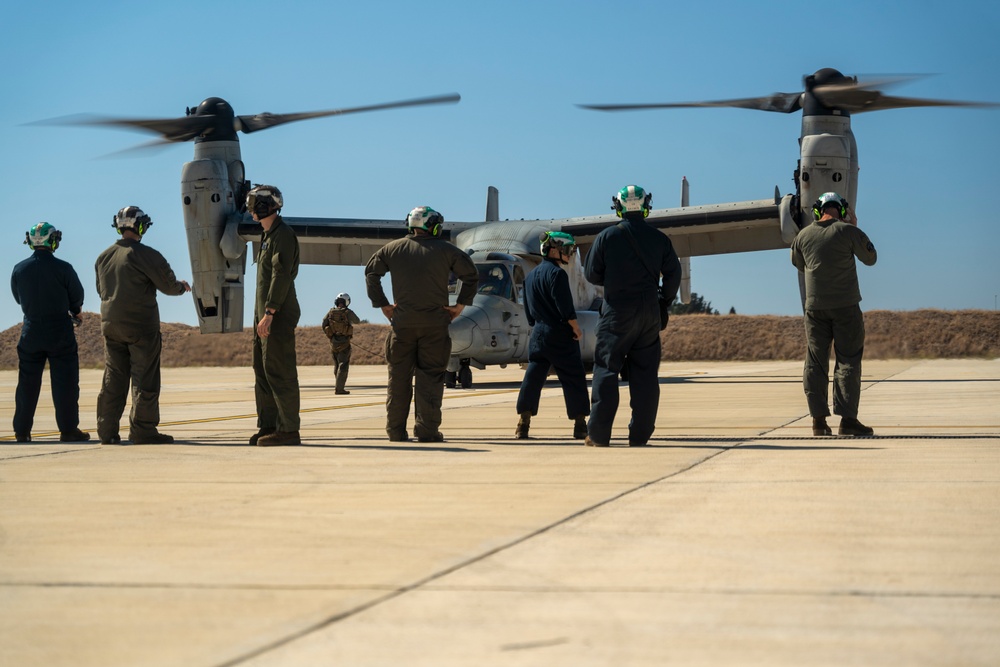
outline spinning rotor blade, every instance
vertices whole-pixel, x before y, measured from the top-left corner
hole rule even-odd
[[[988,108],[1000,106],[994,103],[973,102],[899,97],[884,95],[877,91],[871,91],[859,89],[845,90],[829,90],[825,88],[819,88],[813,91],[817,99],[825,106],[839,109],[853,113],[892,109],[920,107],[973,107]]]
[[[988,108],[1000,106],[1000,104],[896,97],[884,95],[880,90],[888,87],[928,76],[924,74],[904,75],[876,75],[859,81],[858,77],[846,76],[831,68],[824,68],[804,78],[806,91],[796,93],[775,93],[769,96],[728,100],[683,103],[641,104],[577,105],[583,108],[602,111],[673,108],[710,107],[732,107],[775,112],[792,113],[803,108],[803,102],[807,105],[806,113],[810,113],[807,98],[830,110],[839,110],[850,113],[913,107],[975,107]]]
[[[196,138],[212,127],[215,118],[208,116],[191,116],[174,119],[124,119],[103,117],[87,114],[78,114],[39,122],[30,124],[49,125],[82,125],[119,127],[161,135],[161,139],[152,144],[182,142]]]
[[[353,113],[432,104],[453,103],[460,101],[461,97],[458,93],[375,105],[324,111],[283,114],[276,114],[264,113],[251,116],[236,116],[237,128],[245,133],[250,133],[288,123],[302,120]]]
[[[582,108],[603,111],[613,111],[647,109],[709,107],[728,107],[787,113],[791,113],[800,109],[800,100],[802,93],[774,93],[773,95],[761,97],[714,101],[707,101],[683,103],[643,104],[576,105]]]
[[[287,114],[275,114],[265,113],[252,116],[235,116],[231,107],[226,101],[219,98],[207,98],[198,107],[188,110],[188,116],[172,119],[120,119],[81,114],[44,121],[35,124],[108,126],[126,128],[160,135],[160,139],[137,148],[142,149],[171,143],[191,141],[200,138],[208,140],[237,140],[236,132],[240,130],[249,133],[296,121],[344,114],[404,107],[457,102],[461,99],[459,94],[443,95],[367,106],[324,111]]]

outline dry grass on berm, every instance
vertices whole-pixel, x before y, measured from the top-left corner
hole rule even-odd
[[[867,337],[865,355],[867,359],[920,358],[1000,357],[1000,311],[952,311],[920,310],[911,312],[877,311],[865,313]],[[803,318],[790,316],[680,315],[672,317],[663,337],[663,359],[677,361],[754,360],[796,360],[804,357]],[[249,328],[238,334],[200,334],[196,328],[181,324],[164,323],[161,327],[163,338],[162,364],[166,367],[195,366],[250,366],[252,333]],[[388,326],[364,323],[355,327],[352,364],[383,364],[383,348]],[[305,326],[297,330],[298,365],[329,365],[331,361],[329,343],[318,326]],[[83,313],[84,323],[77,331],[82,368],[103,366],[103,342],[98,314]],[[16,344],[21,330],[19,324],[0,333],[0,369],[15,369],[17,365]]]

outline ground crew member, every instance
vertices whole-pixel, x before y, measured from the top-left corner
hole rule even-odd
[[[135,444],[161,444],[174,442],[172,436],[158,432],[159,412],[161,340],[159,312],[156,297],[157,290],[170,295],[180,295],[191,290],[187,281],[178,281],[169,264],[159,252],[141,243],[141,239],[152,225],[151,219],[138,206],[125,206],[113,217],[113,225],[122,238],[98,256],[95,267],[98,293],[101,299],[102,332],[105,342],[105,371],[97,402],[97,428],[102,444],[117,444],[121,442],[119,426],[131,383],[132,405],[129,418],[130,430],[128,438]]]
[[[440,430],[445,371],[450,357],[451,342],[447,326],[467,305],[471,305],[478,285],[478,270],[467,254],[440,237],[444,219],[440,213],[427,206],[420,206],[409,212],[406,222],[411,234],[387,244],[374,253],[365,269],[367,292],[373,306],[381,309],[392,325],[386,344],[386,357],[388,366],[387,411],[387,433],[390,441],[408,441],[407,421],[415,382],[416,396],[414,436],[421,442],[442,442],[444,437]],[[455,305],[449,305],[448,293],[449,277],[452,273],[463,283]],[[390,273],[394,302],[390,303],[383,290],[381,280],[386,273]]]
[[[863,315],[859,305],[861,297],[857,275],[855,257],[870,267],[877,262],[877,253],[867,235],[857,227],[857,219],[846,200],[833,191],[820,196],[813,206],[815,221],[801,230],[791,244],[791,261],[804,275],[805,294],[804,315],[807,351],[803,375],[803,385],[813,423],[813,434],[819,436],[833,435],[825,420],[830,414],[828,398],[830,348],[832,343],[836,359],[834,372],[833,413],[841,416],[838,435],[863,436],[873,435],[874,430],[858,421],[865,333]]]
[[[587,420],[590,405],[579,342],[582,337],[566,272],[560,267],[569,264],[576,247],[572,235],[562,232],[546,232],[540,239],[543,261],[526,278],[524,288],[526,317],[532,328],[529,344],[528,364],[521,386],[516,406],[520,418],[515,431],[515,438],[527,440],[531,417],[537,414],[541,392],[550,368],[554,367],[562,387],[568,416],[574,423],[573,438],[584,439],[587,435]]]
[[[632,416],[629,426],[629,445],[645,446],[654,430],[659,398],[658,370],[661,354],[659,297],[672,302],[680,286],[681,272],[679,260],[667,236],[645,223],[651,209],[651,195],[638,186],[630,185],[621,189],[613,198],[613,208],[624,221],[602,231],[595,240],[585,262],[585,275],[588,281],[604,287],[604,301],[598,326],[592,387],[592,403],[585,445],[605,447],[610,444],[612,426],[619,402],[618,377],[624,366],[628,376]],[[662,287],[657,288],[662,275]]]
[[[360,324],[360,319],[349,307],[351,300],[349,295],[345,293],[337,294],[334,306],[323,319],[322,329],[331,342],[334,370],[336,385],[335,394],[351,394],[345,387],[349,371],[350,361],[352,351],[351,340],[353,336],[353,324]]]
[[[88,442],[91,435],[79,429],[79,364],[77,342],[73,329],[80,321],[78,317],[84,300],[84,291],[77,274],[69,263],[53,257],[63,235],[49,223],[41,221],[26,232],[25,242],[32,250],[32,256],[20,262],[14,267],[11,278],[11,288],[15,301],[20,305],[24,315],[20,338],[17,345],[18,361],[18,375],[13,422],[16,442],[30,443],[34,416],[40,394],[45,363],[49,363],[51,390],[61,442]]]
[[[279,215],[284,203],[280,192],[275,186],[259,185],[251,189],[246,200],[247,209],[264,230],[257,259],[257,280],[253,350],[253,366],[255,374],[255,393],[259,430],[250,440],[251,445],[265,446],[300,445],[300,396],[296,363],[295,330],[300,314],[294,283],[299,267],[299,244],[295,234]]]

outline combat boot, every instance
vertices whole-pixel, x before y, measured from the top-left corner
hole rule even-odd
[[[843,417],[840,423],[838,434],[844,436],[871,436],[875,434],[873,428],[866,426],[855,418],[849,418]]]
[[[129,435],[129,439],[134,445],[147,444],[170,444],[174,442],[173,436],[155,431],[151,433],[143,435],[136,436],[131,433]]]
[[[260,428],[260,430],[249,439],[249,446],[256,446],[260,438],[267,435],[273,434],[277,430],[274,428]]]
[[[582,439],[586,438],[588,434],[587,419],[590,415],[578,415],[575,419],[573,434],[574,439]]]
[[[825,417],[814,417],[812,421],[812,431],[814,436],[832,436],[832,430],[828,425]]]
[[[17,443],[28,443],[32,442],[30,433],[16,433],[15,438]]]
[[[302,445],[299,431],[289,432],[284,432],[276,431],[273,433],[261,436],[257,441],[256,445],[261,447],[268,446],[293,446]]]
[[[609,443],[600,443],[595,441],[591,439],[589,435],[584,438],[584,446],[603,447],[609,447]]]
[[[85,442],[89,442],[91,438],[90,434],[77,428],[76,430],[61,433],[60,438],[60,442],[65,443]]]
[[[521,414],[515,430],[515,439],[528,439],[530,435],[528,435],[530,426],[531,416],[532,416],[530,412],[523,412]]]

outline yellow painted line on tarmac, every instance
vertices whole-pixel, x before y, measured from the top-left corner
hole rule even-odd
[[[161,422],[160,426],[170,426],[211,423],[252,418],[257,418],[257,413],[248,413],[250,414],[233,415],[196,419]],[[374,402],[344,404],[301,409],[299,414],[336,410],[342,410],[366,407],[385,406],[385,400]],[[514,393],[520,389],[499,390],[478,392],[469,394],[456,394],[444,396],[443,400],[452,400],[462,398],[478,397]],[[33,434],[34,437],[45,437],[60,436],[60,431],[53,431]],[[0,437],[0,441],[12,441],[16,439],[14,435]],[[86,444],[84,443],[64,443],[68,444]]]

